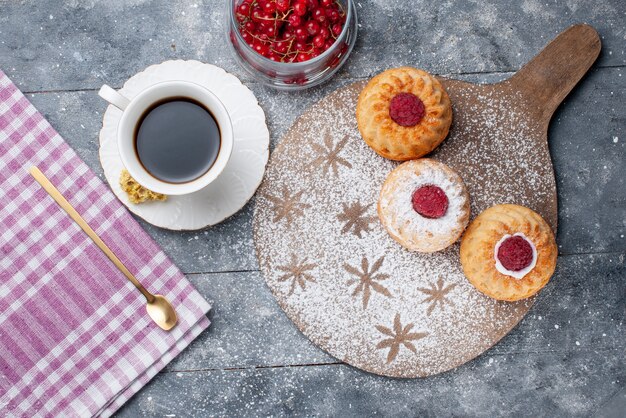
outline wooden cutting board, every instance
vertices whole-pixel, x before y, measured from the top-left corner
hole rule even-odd
[[[360,138],[354,115],[357,97],[366,82],[358,82],[336,91],[309,108],[292,126],[271,156],[264,181],[258,193],[254,219],[255,241],[260,267],[280,306],[308,338],[337,358],[359,368],[379,374],[397,377],[430,376],[453,368],[481,354],[508,333],[526,314],[534,299],[512,303],[494,301],[474,289],[463,276],[458,254],[458,243],[436,254],[410,253],[390,239],[376,217],[376,201],[385,176],[398,164],[377,156]],[[465,181],[471,197],[472,217],[496,203],[517,203],[538,211],[557,232],[557,192],[547,139],[548,124],[556,108],[597,59],[601,42],[593,27],[579,24],[566,30],[510,79],[493,85],[478,85],[456,80],[441,79],[453,102],[454,120],[449,136],[431,156],[453,167]]]

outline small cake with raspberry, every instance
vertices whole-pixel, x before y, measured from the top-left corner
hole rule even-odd
[[[550,227],[540,215],[526,207],[510,204],[495,205],[484,211],[471,223],[461,241],[460,257],[464,272],[469,281],[481,292],[495,299],[509,301],[514,301],[530,297],[546,285],[555,270],[558,251],[554,236]]]
[[[380,155],[389,159],[401,161],[419,158],[431,152],[444,140],[448,133],[452,120],[452,110],[449,97],[443,86],[436,78],[424,71],[409,67],[402,67],[388,70],[372,78],[359,95],[356,112],[358,127],[365,142]]]
[[[468,224],[470,212],[469,196],[465,186],[459,175],[446,165],[433,159],[420,159],[403,163],[394,169],[388,176],[383,184],[378,203],[378,212],[380,220],[390,236],[410,251],[429,253],[441,250],[456,242]]]

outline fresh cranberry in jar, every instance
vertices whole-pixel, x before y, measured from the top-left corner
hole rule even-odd
[[[267,13],[274,13],[276,10],[276,3],[273,1],[267,1],[262,4],[262,6],[263,10]]]
[[[312,20],[306,22],[305,27],[310,35],[317,35],[320,31],[321,28],[318,22]]]
[[[291,0],[276,0],[276,8],[279,12],[284,13],[285,13],[290,9],[291,5]]]
[[[334,45],[335,41],[343,31],[346,13],[338,0],[244,0],[233,9],[238,25],[239,31],[245,43],[253,45],[253,50],[261,55],[274,61],[287,62],[303,62],[321,55]]]
[[[341,18],[341,16],[339,12],[335,9],[326,9],[326,15],[328,19],[332,22],[336,22],[340,20]]]
[[[325,9],[321,8],[318,8],[314,9],[312,14],[312,18],[323,24],[326,23],[327,18],[326,14]]]
[[[323,48],[325,44],[325,39],[320,35],[318,35],[313,38],[313,45],[317,48]]]
[[[305,29],[301,27],[297,27],[295,31],[295,36],[297,40],[301,41],[305,41],[308,39],[309,35],[306,29]]]
[[[298,2],[294,4],[293,9],[294,9],[294,13],[300,16],[304,16],[307,12],[307,6],[305,2],[303,1],[298,1]]]
[[[299,15],[295,14],[291,14],[288,18],[287,20],[290,25],[294,27],[298,27],[302,25],[302,19]]]

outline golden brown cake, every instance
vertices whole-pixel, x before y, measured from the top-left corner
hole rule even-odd
[[[167,196],[163,194],[153,192],[143,187],[133,179],[128,171],[124,169],[121,173],[120,178],[120,184],[123,191],[127,193],[129,199],[132,203],[137,204],[149,201],[163,201],[167,200]]]
[[[358,127],[365,142],[381,156],[394,160],[402,161],[419,158],[431,152],[444,140],[448,133],[452,120],[452,110],[449,96],[439,81],[425,71],[409,67],[401,67],[385,71],[371,79],[359,96],[356,112]]]
[[[380,220],[392,238],[409,250],[428,253],[442,250],[457,241],[468,223],[470,213],[469,196],[461,177],[446,165],[435,160],[425,158],[406,162],[395,168],[387,177],[382,187],[378,203],[378,212]]]
[[[550,227],[540,215],[526,207],[510,204],[503,204],[491,207],[483,212],[470,224],[461,241],[460,257],[464,272],[469,281],[482,293],[499,300],[514,301],[530,297],[546,285],[555,270],[558,251],[554,236]]]

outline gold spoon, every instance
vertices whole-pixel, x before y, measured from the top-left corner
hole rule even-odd
[[[73,207],[64,197],[59,191],[37,167],[33,166],[29,172],[42,187],[56,202],[79,226],[93,241],[115,265],[139,291],[143,294],[147,301],[146,307],[148,314],[158,326],[165,330],[170,330],[177,324],[177,316],[173,307],[167,299],[161,295],[155,295],[149,292],[134,276]]]

